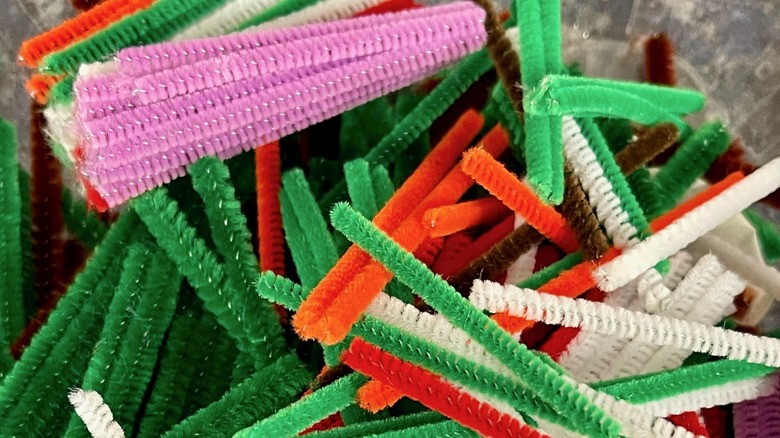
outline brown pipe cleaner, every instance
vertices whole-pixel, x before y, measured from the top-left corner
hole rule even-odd
[[[63,293],[65,284],[63,277],[64,268],[63,251],[64,244],[62,237],[65,227],[61,210],[62,202],[62,185],[60,164],[53,155],[46,143],[43,131],[45,120],[37,105],[33,104],[31,111],[31,222],[33,246],[33,259],[36,272],[36,293],[39,305],[48,301],[49,297]]]
[[[726,152],[715,161],[705,175],[706,179],[712,183],[715,183],[723,179],[732,172],[740,171],[747,175],[755,171],[758,168],[747,160],[745,156],[746,150],[742,143],[741,139],[735,138],[729,146]],[[760,201],[771,206],[776,209],[780,209],[780,188]]]
[[[679,132],[675,125],[670,123],[662,123],[639,132],[636,139],[615,155],[615,159],[622,172],[627,175],[632,173],[649,162],[658,155],[672,146],[679,139]]]
[[[669,37],[665,32],[661,32],[649,37],[646,41],[644,47],[644,56],[645,78],[648,82],[661,85],[674,86],[677,84],[675,65],[674,66],[675,49],[673,43]]]
[[[339,363],[321,372],[311,383],[308,388],[312,391],[315,391],[334,382],[336,380],[352,373],[352,369],[343,363]]]
[[[70,0],[73,7],[79,10],[84,11],[88,10],[96,6],[105,0]]]
[[[660,85],[674,86],[677,84],[675,64],[674,65],[675,49],[674,44],[666,33],[662,32],[651,36],[647,39],[644,45],[644,57],[645,79],[648,82]],[[652,164],[657,165],[664,165],[669,159],[680,145],[676,143],[652,160]]]
[[[485,10],[486,14],[484,25],[487,35],[486,47],[495,66],[496,71],[518,116],[523,113],[523,94],[520,85],[521,81],[520,70],[520,60],[511,43],[507,37],[500,20],[490,0],[474,0],[474,2]]]
[[[43,129],[45,121],[38,105],[32,103],[31,110],[30,132],[31,174],[31,233],[35,279],[36,302],[39,308],[38,312],[12,346],[12,354],[18,358],[33,336],[45,321],[65,289],[64,243],[62,237],[65,228],[61,209],[62,203],[62,185],[60,164],[52,154],[45,140]]]
[[[449,283],[462,294],[467,295],[475,278],[494,279],[501,273],[507,270],[509,266],[523,254],[544,240],[543,236],[531,226],[526,223],[517,228],[479,257],[471,262],[463,269],[448,279]]]
[[[610,246],[606,236],[602,230],[599,223],[577,178],[570,166],[566,162],[565,167],[565,192],[563,201],[560,207],[560,211],[576,235],[584,260],[596,260],[608,251]]]

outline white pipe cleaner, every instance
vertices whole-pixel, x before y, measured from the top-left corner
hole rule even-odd
[[[76,413],[83,421],[91,435],[95,438],[124,438],[125,434],[120,425],[114,420],[113,415],[108,405],[105,404],[100,394],[94,391],[85,391],[79,388],[74,388],[68,395],[68,399],[75,409]]]

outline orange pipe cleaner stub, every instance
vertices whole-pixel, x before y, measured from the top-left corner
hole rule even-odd
[[[25,84],[25,88],[36,103],[40,105],[45,105],[48,101],[49,95],[52,88],[63,79],[63,76],[34,73]]]
[[[356,395],[359,406],[369,412],[376,413],[394,405],[405,395],[394,387],[376,380],[371,380],[360,388]]]
[[[441,237],[451,235],[463,230],[495,223],[503,218],[510,210],[500,201],[492,197],[488,197],[444,207],[434,208],[425,212],[424,222],[430,226],[430,234],[434,237]]]

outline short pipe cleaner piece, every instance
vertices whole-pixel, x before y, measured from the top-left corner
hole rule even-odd
[[[114,419],[110,407],[104,403],[103,399],[100,394],[94,391],[85,391],[79,388],[76,388],[68,394],[68,399],[73,406],[77,414],[82,420],[93,437],[108,438],[124,438],[125,434],[122,428]]]
[[[377,413],[385,409],[394,405],[406,395],[394,386],[389,385],[377,380],[371,380],[360,388],[356,394],[357,403],[362,408],[370,412]]]
[[[674,61],[675,49],[672,41],[668,34],[661,32],[647,38],[644,45],[644,54],[645,78],[648,82],[662,85],[673,86],[677,85],[676,71]]]
[[[451,235],[470,228],[496,222],[507,214],[509,210],[502,202],[494,198],[490,197],[432,209],[425,213],[425,222],[430,224],[431,232],[431,237],[441,237]]]
[[[364,160],[355,160],[344,164],[344,171],[350,199],[353,204],[365,217],[373,218],[378,210],[377,201],[375,196],[370,173],[369,164]]]

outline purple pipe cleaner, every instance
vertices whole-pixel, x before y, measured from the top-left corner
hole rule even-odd
[[[474,3],[461,1],[434,7],[415,9],[379,15],[373,15],[350,19],[278,29],[253,32],[245,32],[224,36],[177,42],[169,42],[143,47],[133,47],[122,50],[117,55],[122,71],[132,76],[136,76],[179,67],[207,59],[245,50],[261,48],[270,45],[283,43],[306,38],[318,37],[330,34],[338,34],[362,28],[370,28],[390,22],[397,22],[410,19],[437,16],[453,12],[475,9]]]
[[[379,25],[372,28],[363,28],[319,37],[296,40],[255,49],[246,50],[188,64],[184,70],[180,67],[138,76],[128,76],[122,69],[113,75],[103,76],[103,81],[86,78],[77,85],[84,104],[120,106],[129,94],[134,96],[133,103],[143,105],[223,85],[253,76],[285,72],[292,69],[308,67],[399,49],[408,46],[437,40],[455,33],[462,33],[465,26],[478,22],[483,15],[478,8],[438,15],[436,22],[424,17],[395,23]]]
[[[178,70],[174,73],[168,72],[160,73],[137,80],[135,85],[129,86],[122,84],[123,77],[103,76],[84,79],[79,85],[79,111],[81,118],[90,129],[86,134],[91,146],[100,148],[123,137],[136,135],[173,118],[184,118],[189,107],[176,104],[193,96],[203,96],[209,101],[223,101],[227,99],[237,99],[236,90],[243,87],[236,84],[243,80],[262,81],[266,87],[288,82],[303,76],[309,71],[316,71],[315,67],[328,67],[365,56],[373,53],[359,53],[311,65],[291,66],[275,71],[263,67],[262,62],[255,62],[256,58],[271,56],[277,58],[284,55],[275,54],[257,56],[251,51],[241,55],[243,60],[236,59],[234,54],[221,58],[218,65],[211,61],[205,61],[208,65],[198,62],[191,68]],[[393,30],[386,27],[380,30],[392,36],[388,38],[381,34],[374,37],[377,41],[388,41],[392,39],[402,44],[395,44],[375,53],[394,51],[414,45],[455,38],[460,38],[473,33],[474,19],[467,16],[468,21],[453,27],[446,23],[439,26],[424,25],[429,30],[429,37],[422,41],[414,36],[419,34],[417,27],[393,26]],[[89,90],[99,90],[97,94],[103,94],[104,90],[113,86],[127,89],[125,94],[117,93],[118,96],[130,96],[103,102],[89,97],[95,94]],[[311,59],[310,52],[301,47],[283,47],[280,51],[292,59]],[[149,119],[138,120],[137,113],[130,110],[141,106],[150,109]],[[359,41],[370,38],[371,30],[353,34],[345,34],[343,38],[353,38]],[[96,105],[113,108],[110,118],[105,112],[96,118]],[[407,30],[414,41],[405,41],[398,34]],[[437,35],[432,31],[436,29],[449,28],[448,32]],[[158,77],[164,73],[169,77]],[[221,80],[229,77],[231,81]]]
[[[421,79],[481,47],[486,37],[482,24],[484,12],[467,2],[419,11],[368,17],[300,28],[256,33],[251,43],[244,34],[205,40],[209,50],[187,41],[121,51],[117,72],[79,78],[76,85],[76,107],[83,140],[78,168],[88,182],[111,207],[184,174],[188,165],[205,155],[216,155],[224,159],[302,129]],[[387,18],[407,18],[389,25]],[[333,29],[351,29],[338,36]],[[149,60],[145,67],[139,67],[145,55]],[[323,38],[307,38],[318,33],[327,35]],[[364,26],[375,23],[380,25],[375,30]],[[436,16],[435,22],[419,18]],[[184,56],[166,56],[177,51]],[[181,65],[174,70],[165,68]]]
[[[780,387],[774,393],[768,396],[735,404],[733,407],[733,415],[735,438],[752,438],[775,437],[780,436]]]
[[[393,69],[393,64],[386,64],[383,69],[389,72],[388,77],[379,79],[367,75],[362,82],[364,87],[348,89],[346,97],[335,95],[309,106],[297,107],[286,113],[282,113],[261,121],[238,132],[226,132],[206,140],[201,139],[195,144],[142,159],[123,169],[112,169],[109,173],[119,172],[133,183],[100,183],[96,185],[108,203],[114,205],[153,187],[165,183],[184,173],[183,166],[206,154],[219,156],[225,158],[286,135],[318,122],[412,82],[421,79],[437,70],[439,66],[434,64],[428,69],[423,70],[416,74],[412,71],[407,73]],[[417,54],[420,58],[426,54]],[[231,147],[225,148],[226,143]],[[399,83],[399,79],[405,82]]]
[[[113,161],[105,152],[115,151],[143,153],[150,154],[160,152],[172,147],[181,146],[194,140],[200,140],[204,135],[213,134],[215,129],[223,131],[239,129],[251,122],[285,111],[294,106],[305,106],[318,101],[323,95],[340,93],[337,87],[350,87],[350,72],[374,71],[375,65],[392,64],[394,57],[409,54],[411,60],[424,60],[424,57],[413,57],[412,53],[434,50],[434,44],[392,53],[386,53],[348,64],[343,73],[338,69],[331,69],[315,75],[310,75],[292,83],[288,83],[256,93],[257,88],[242,93],[245,97],[208,111],[151,129],[144,129],[143,136],[126,139],[116,138],[110,142],[110,148],[91,147],[87,152],[86,158],[98,157],[95,161],[102,167],[109,166],[115,160],[126,162],[126,156],[115,156]],[[442,57],[441,61],[431,61],[441,64],[450,62],[453,56],[462,56],[457,53],[451,54],[443,50],[433,53]],[[203,105],[202,96],[193,96],[186,105]],[[439,42],[436,44],[458,50],[458,42]],[[89,122],[84,125],[86,133],[93,132]],[[250,85],[256,87],[256,79],[250,79]],[[406,66],[397,62],[392,67]],[[141,107],[136,111],[144,111],[147,107]],[[239,87],[245,82],[238,82]]]

